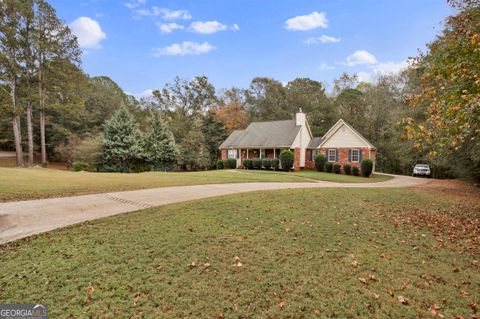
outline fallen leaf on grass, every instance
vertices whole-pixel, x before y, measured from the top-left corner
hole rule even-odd
[[[439,312],[440,307],[434,304],[429,307],[428,311],[430,315],[430,316],[435,317],[444,318],[444,315]]]
[[[464,297],[469,295],[470,294],[466,291],[462,290],[460,293],[461,296]]]
[[[399,297],[397,298],[399,302],[405,305],[409,305],[409,299],[405,297],[400,295],[401,296],[397,296]]]
[[[379,300],[380,295],[376,293],[372,293],[373,298],[377,300],[378,298]]]
[[[361,277],[357,279],[359,280],[359,281],[365,284],[367,284],[367,280],[365,278]]]
[[[277,304],[277,305],[281,310],[285,305],[285,301],[284,300],[280,300]]]
[[[94,293],[95,289],[91,284],[85,289],[87,290],[87,294],[89,297]]]

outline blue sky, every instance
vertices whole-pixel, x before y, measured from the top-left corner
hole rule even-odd
[[[380,0],[339,0],[333,1],[281,0],[243,0],[233,1],[219,0],[175,1],[151,0],[51,0],[58,13],[74,30],[85,53],[82,59],[84,70],[91,75],[108,75],[126,91],[138,95],[150,89],[160,88],[176,76],[190,78],[196,75],[207,75],[217,89],[234,86],[247,87],[254,76],[268,76],[285,83],[297,77],[306,77],[330,83],[343,72],[356,73],[363,79],[371,81],[378,74],[395,71],[404,66],[407,58],[413,56],[441,31],[443,19],[452,12],[444,0],[404,0],[400,1]]]

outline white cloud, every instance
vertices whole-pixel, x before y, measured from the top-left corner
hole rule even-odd
[[[286,20],[285,24],[285,28],[288,30],[301,31],[305,31],[314,29],[319,27],[323,28],[327,28],[328,22],[326,18],[326,14],[323,12],[319,12],[315,11],[309,14],[298,16]]]
[[[364,50],[357,50],[352,54],[348,56],[345,63],[343,63],[344,65],[351,66],[367,64],[374,64],[378,63],[374,55]]]
[[[177,29],[180,30],[184,29],[184,27],[183,26],[176,23],[157,23],[157,26],[161,32],[166,33],[170,33]]]
[[[335,69],[335,67],[327,64],[324,62],[323,61],[319,67],[320,70],[331,70]]]
[[[231,30],[235,31],[239,31],[240,29],[239,25],[238,24],[234,24],[231,26]]]
[[[138,101],[139,100],[143,98],[148,98],[153,96],[153,90],[151,89],[147,89],[142,92],[138,93],[136,93],[124,92],[128,95],[131,95],[135,97]]]
[[[373,82],[373,75],[371,73],[365,72],[359,72],[357,73],[358,81],[360,82],[364,82],[369,83]]]
[[[146,1],[147,0],[133,0],[133,1],[125,3],[125,6],[130,9],[133,9],[138,7],[142,5],[145,5]]]
[[[135,10],[135,13],[140,16],[161,16],[162,19],[167,20],[179,20],[177,19],[187,20],[192,18],[191,14],[186,10],[171,10],[167,8],[162,8],[154,6],[150,9],[139,9]]]
[[[154,56],[157,57],[168,55],[182,55],[180,56],[189,55],[198,55],[207,53],[217,48],[211,45],[207,42],[199,43],[189,41],[185,41],[180,44],[173,44],[167,47],[154,49]]]
[[[326,43],[331,43],[340,42],[341,40],[340,38],[336,38],[331,36],[323,35],[319,37],[311,37],[305,40],[304,42],[309,45],[313,44]]]
[[[397,62],[399,63],[391,62],[380,63],[376,64],[373,68],[373,72],[378,75],[389,74],[394,74],[399,72],[408,67],[408,63],[405,61],[401,62]]]
[[[217,21],[194,21],[196,22],[192,22],[189,28],[189,31],[204,34],[210,34],[215,33],[221,31],[227,30],[228,26]]]
[[[91,49],[100,48],[100,42],[108,37],[106,35],[102,30],[98,22],[88,17],[80,17],[71,23],[70,27],[74,35],[77,37],[80,48],[89,48]]]

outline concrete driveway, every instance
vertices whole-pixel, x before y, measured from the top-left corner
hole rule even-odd
[[[235,194],[255,191],[305,188],[391,188],[419,186],[428,182],[428,180],[404,176],[396,176],[387,182],[368,183],[338,183],[328,182],[286,183],[249,183],[217,184],[169,187],[139,190],[67,197],[0,203],[0,245],[17,239],[86,221],[151,207],[217,196]]]

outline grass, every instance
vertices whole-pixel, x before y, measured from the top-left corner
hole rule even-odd
[[[465,253],[445,236],[425,226],[399,225],[395,222],[397,214],[410,212],[413,221],[418,210],[434,214],[441,209],[461,220],[464,208],[480,217],[480,205],[463,208],[463,199],[398,189],[309,189],[253,193],[209,199],[149,209],[86,223],[22,240],[0,247],[0,299],[3,303],[40,302],[48,304],[51,317],[152,318],[397,318],[430,317],[434,311],[452,319],[458,316],[471,318],[480,297],[480,256]],[[401,296],[406,304],[399,302]]]
[[[328,173],[324,172],[312,171],[307,170],[305,171],[298,172],[294,175],[305,178],[323,181],[327,181],[343,183],[362,183],[377,182],[381,182],[389,180],[393,178],[392,176],[384,175],[373,174],[368,178],[357,176],[341,174]]]
[[[359,177],[338,176],[331,174],[315,172],[289,173],[262,171],[239,171],[219,170],[215,171],[166,173],[152,172],[137,174],[103,173],[76,172],[37,168],[25,169],[0,168],[0,201],[20,200],[96,193],[160,187],[220,183],[261,182],[308,182],[303,176],[310,178],[315,178],[315,174],[319,174],[318,180],[330,178],[333,182],[348,178],[355,182],[372,181],[377,181],[377,178],[370,179]]]

